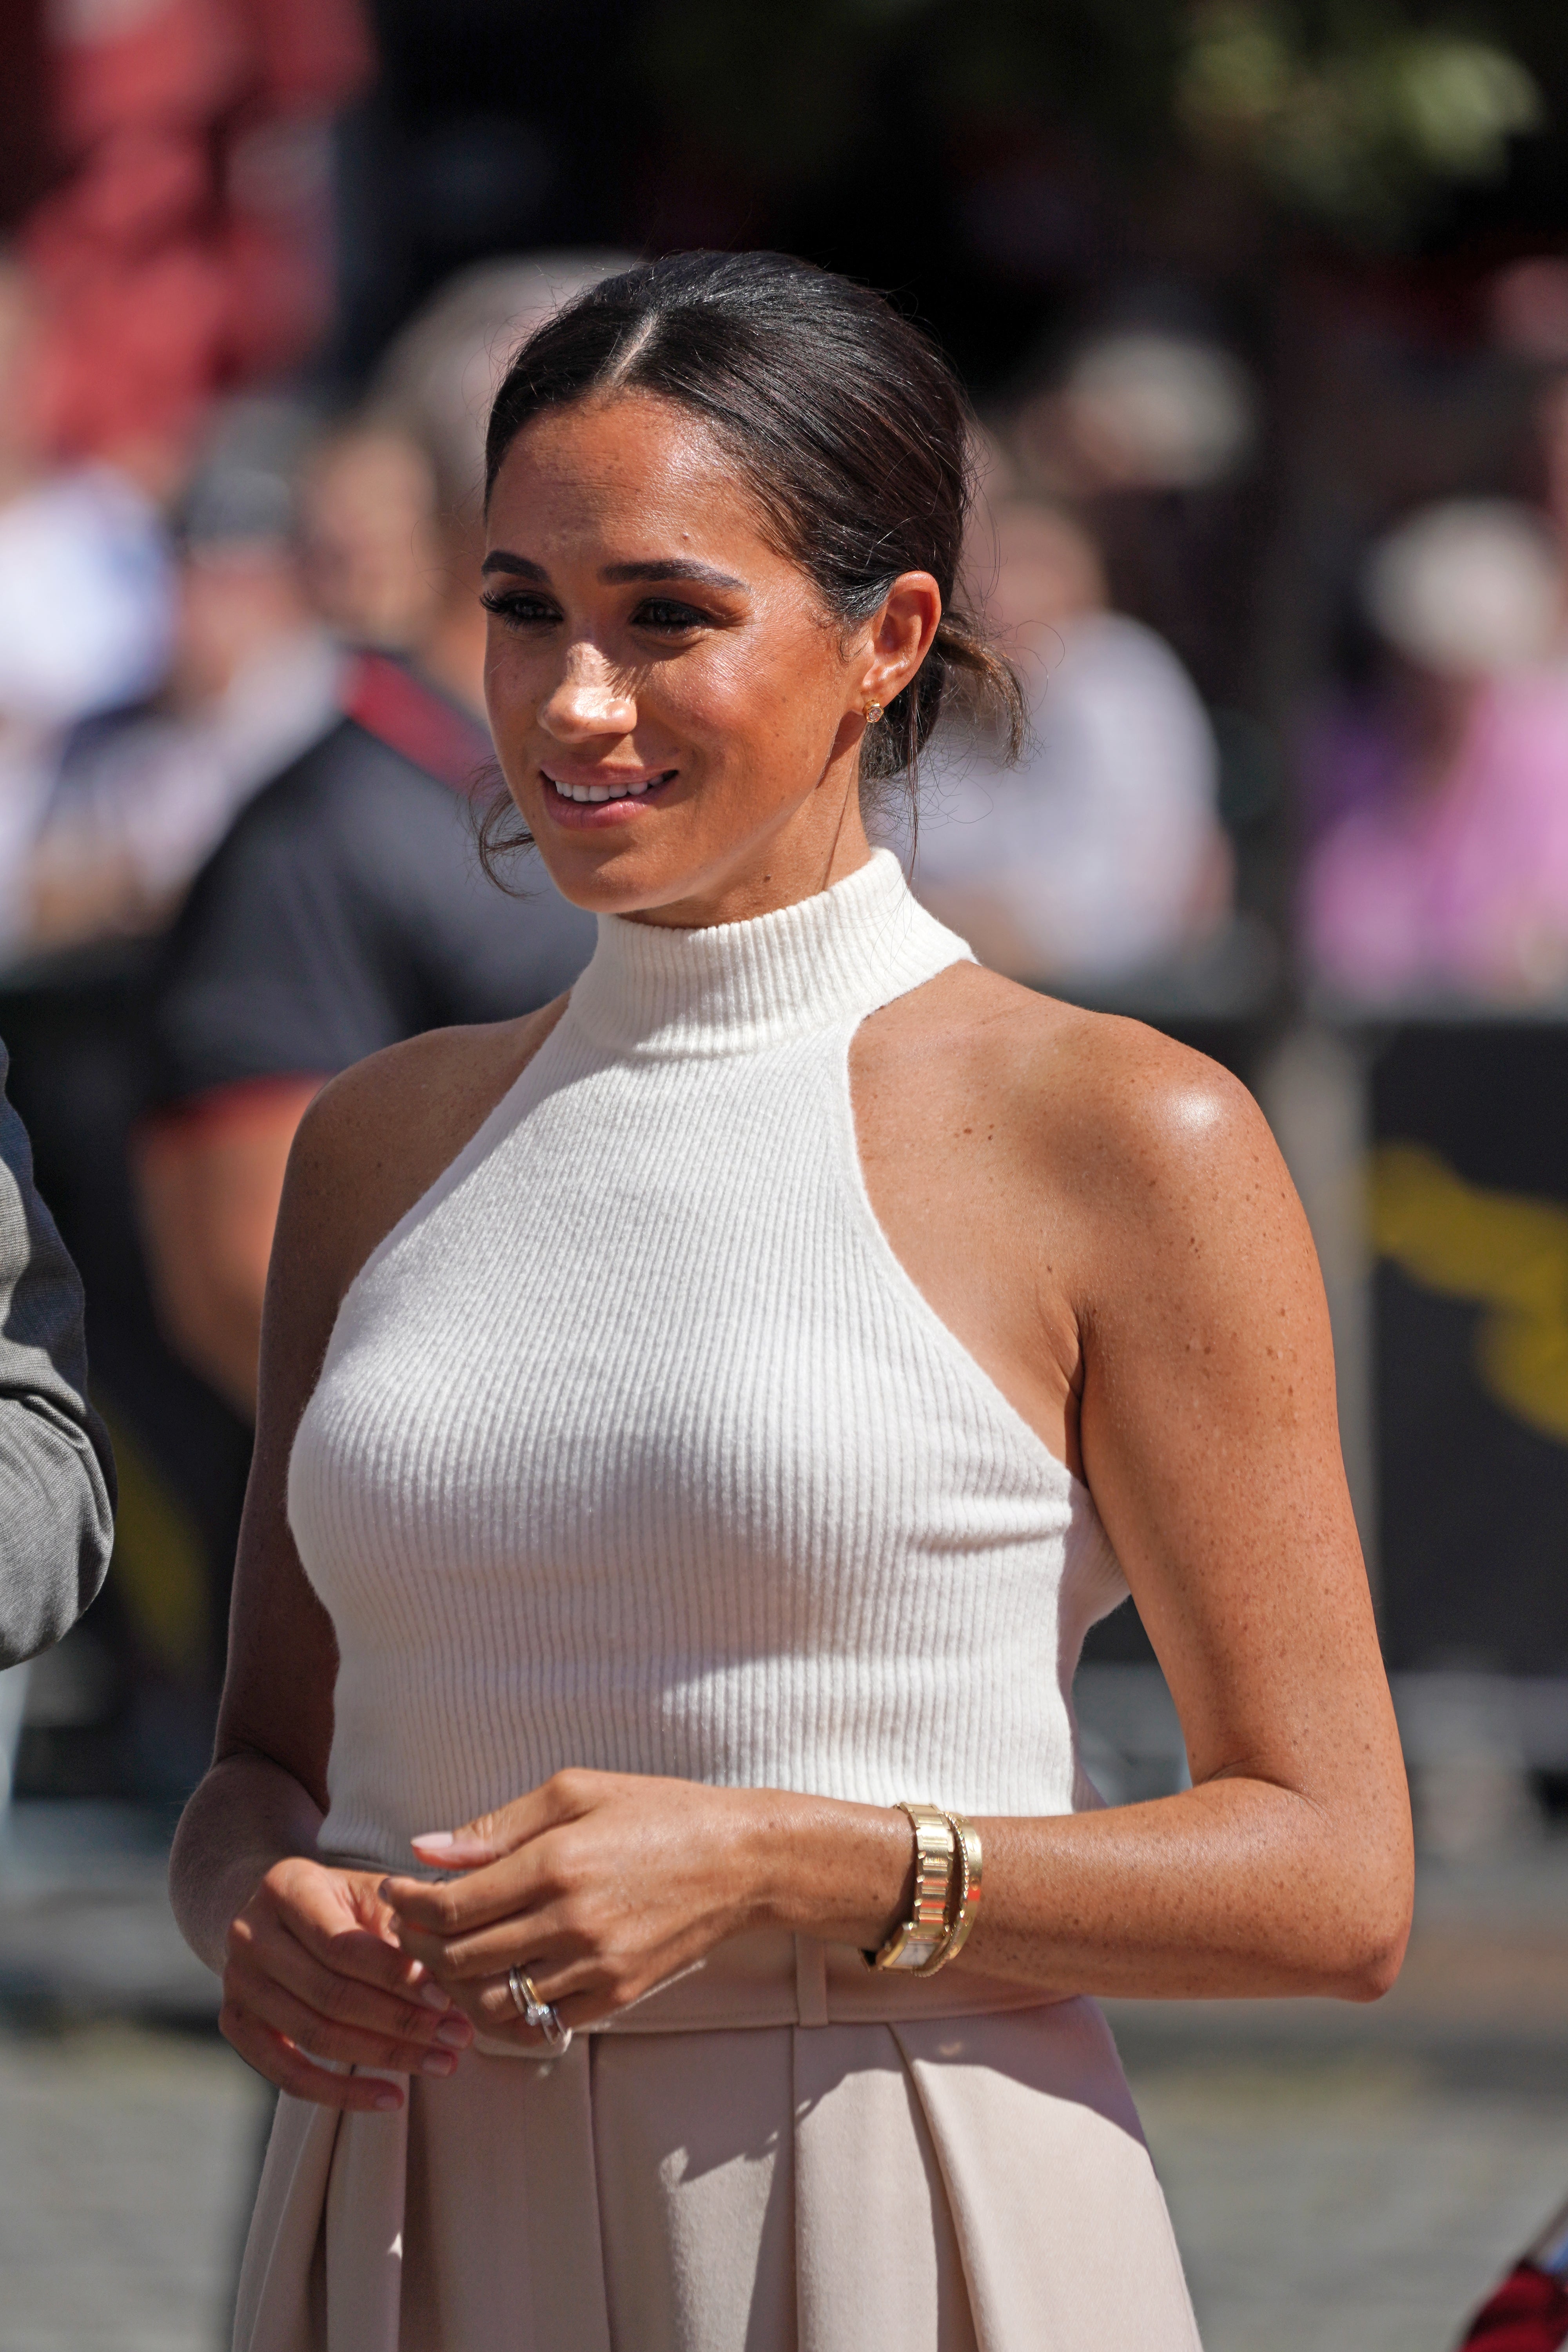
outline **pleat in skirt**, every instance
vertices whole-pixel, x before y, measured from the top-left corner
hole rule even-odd
[[[748,1937],[550,2062],[470,2051],[447,2080],[413,2079],[400,2113],[351,2115],[281,2097],[241,2274],[236,2352],[863,2352],[868,2343],[932,2352],[1197,2352],[1198,2336],[1163,2196],[1106,2023],[1091,2000],[1045,2003],[955,1970],[952,1986],[869,1976],[854,1954],[785,1937]]]

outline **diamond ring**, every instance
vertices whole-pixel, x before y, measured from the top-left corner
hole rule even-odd
[[[530,1977],[515,1966],[509,1970],[508,1983],[513,2005],[526,2025],[542,2032],[552,2055],[563,2055],[573,2040],[573,2030],[563,2027],[554,2005],[541,1999]]]

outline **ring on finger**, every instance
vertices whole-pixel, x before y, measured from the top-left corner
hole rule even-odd
[[[564,2027],[553,2004],[542,2000],[531,1978],[514,1965],[509,1971],[507,1980],[513,2005],[527,2026],[542,2032],[548,2048],[553,2055],[563,2055],[574,2039],[572,2030]]]

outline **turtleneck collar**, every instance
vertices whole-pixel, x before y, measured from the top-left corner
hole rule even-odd
[[[700,929],[679,929],[600,915],[596,952],[572,992],[571,1015],[602,1048],[671,1058],[761,1051],[862,1017],[972,953],[964,942],[929,915],[908,890],[897,857],[884,848],[846,878],[815,896],[755,919]]]

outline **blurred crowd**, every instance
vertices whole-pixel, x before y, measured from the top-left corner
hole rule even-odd
[[[367,653],[400,663],[479,720],[479,627],[473,597],[478,444],[491,372],[530,322],[610,257],[551,256],[480,265],[458,278],[395,341],[363,398],[347,413],[277,394],[211,399],[178,454],[163,449],[155,491],[121,454],[53,460],[37,436],[40,307],[26,268],[0,262],[0,955],[8,965],[167,929],[195,877],[255,796],[352,708]],[[1202,670],[1205,548],[1168,544],[1200,494],[1248,469],[1260,427],[1258,387],[1214,336],[1138,325],[1091,333],[984,417],[964,596],[985,613],[1025,681],[1033,724],[1019,768],[953,718],[921,777],[917,851],[907,810],[883,819],[915,851],[917,887],[1002,969],[1093,997],[1220,953],[1238,923],[1235,813],[1226,798],[1226,720]],[[1304,982],[1351,1001],[1549,1001],[1568,987],[1568,818],[1558,782],[1568,730],[1568,638],[1563,563],[1568,524],[1568,372],[1542,376],[1530,459],[1540,499],[1458,494],[1398,515],[1343,568],[1340,658],[1296,700],[1286,752],[1298,882],[1285,948]],[[1568,263],[1531,270],[1568,318]]]

